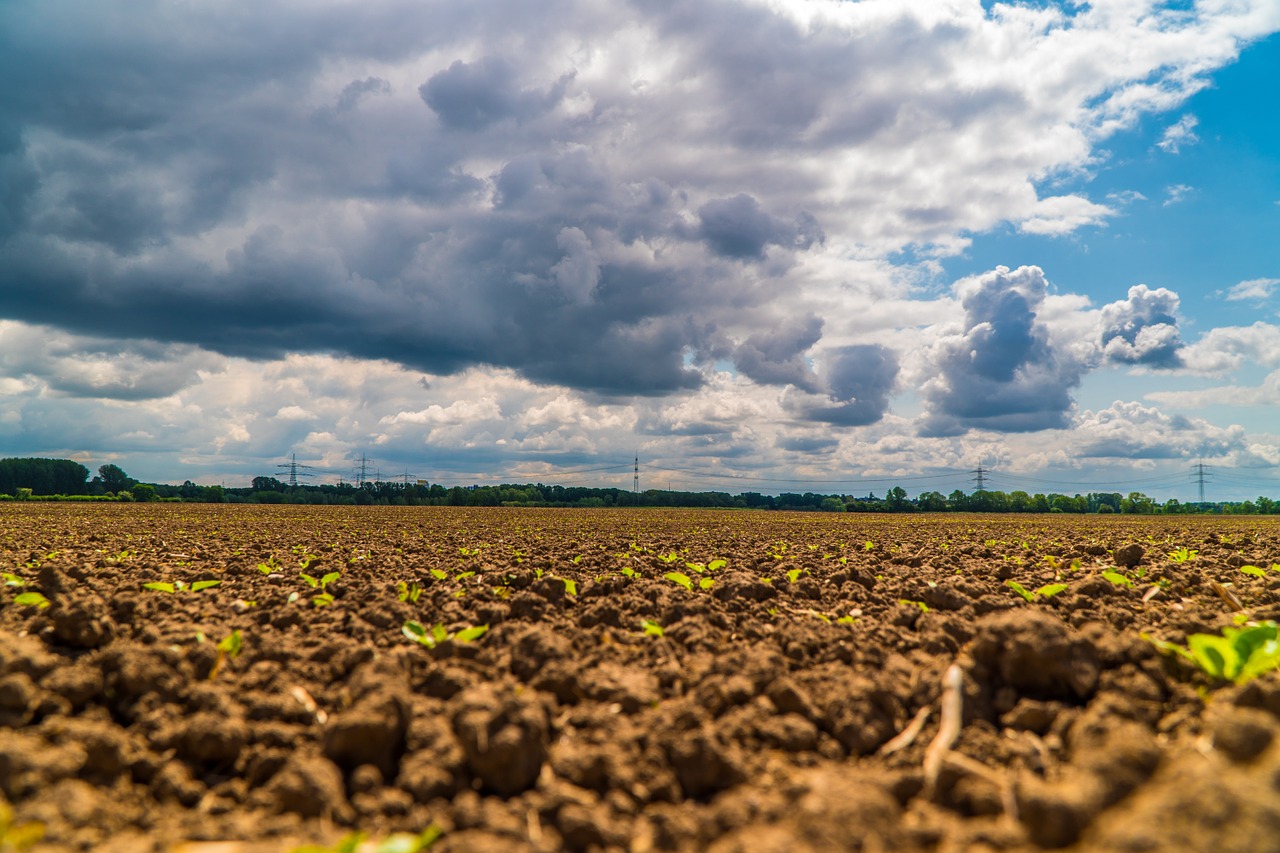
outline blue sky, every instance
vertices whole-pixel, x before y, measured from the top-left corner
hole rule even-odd
[[[630,487],[630,459],[639,454],[645,483],[742,491],[964,488],[980,463],[996,488],[1049,483],[1063,491],[1140,489],[1161,497],[1192,498],[1191,465],[1210,464],[1218,497],[1280,495],[1280,254],[1268,244],[1280,225],[1280,160],[1272,80],[1280,76],[1280,10],[1273,1],[991,4],[970,0],[712,0],[694,5],[637,0],[518,2],[153,3],[16,0],[0,8],[0,205],[0,454],[61,456],[119,465],[144,480],[246,483],[294,454],[330,480],[349,476],[362,453],[380,470],[448,483],[541,480]]]

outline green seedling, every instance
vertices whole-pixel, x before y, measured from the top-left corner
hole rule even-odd
[[[566,594],[570,596],[576,596],[578,591],[577,588],[577,584],[575,580],[564,578],[560,578],[564,585]]]
[[[428,828],[418,835],[406,833],[395,833],[378,842],[370,842],[366,833],[359,831],[349,833],[332,846],[308,845],[291,849],[290,853],[422,853],[429,850],[444,832],[433,822]]]
[[[685,588],[692,591],[692,581],[690,577],[680,572],[671,571],[663,575],[664,578]]]
[[[873,541],[868,540],[864,542],[863,547],[864,551],[869,552],[875,549],[876,545]]]
[[[703,590],[708,590],[712,588],[715,582],[712,578],[704,578],[699,579],[699,588]]]
[[[1243,565],[1240,570],[1247,574],[1259,577],[1265,577],[1268,571],[1256,565]],[[1271,571],[1280,572],[1280,563],[1273,563],[1270,567]]]
[[[840,617],[836,620],[838,624],[852,624],[856,622],[856,617],[848,613],[847,615]]]
[[[708,571],[715,571],[727,567],[727,560],[721,559],[714,559],[708,562],[706,567]]]
[[[922,612],[925,613],[929,612],[929,608],[925,602],[916,600],[904,599],[899,599],[897,604],[907,606],[914,606],[919,607]]]
[[[1101,572],[1101,576],[1116,586],[1128,588],[1132,588],[1134,585],[1132,580],[1119,572],[1111,570]]]
[[[580,564],[582,559],[582,555],[578,555],[573,558],[571,562],[575,565]]]
[[[665,632],[662,626],[655,621],[646,619],[642,621],[641,626],[645,634],[650,636],[663,637]]]
[[[172,583],[164,582],[154,582],[142,584],[144,589],[163,592],[170,594],[178,594],[188,592],[198,592],[218,586],[222,583],[218,580],[200,580],[188,584],[182,581],[176,581]]]
[[[809,613],[816,618],[825,623],[830,624],[831,620],[829,616],[816,610],[810,609]]]
[[[437,580],[444,580],[448,578],[448,573],[438,568],[429,569],[431,576]]]
[[[274,556],[270,556],[266,561],[257,564],[257,569],[265,575],[270,575],[279,571],[281,567],[279,563]]]
[[[312,601],[314,607],[325,607],[333,604],[335,597],[325,589],[329,584],[337,580],[340,576],[340,572],[335,571],[326,574],[318,579],[306,573],[299,573],[299,577],[312,588],[320,590],[319,594],[313,596]],[[297,600],[291,596],[290,601]]]
[[[670,564],[675,562],[680,558],[677,552],[674,551],[666,555],[658,554],[656,558],[665,563]]]
[[[43,594],[33,591],[28,591],[16,595],[13,600],[15,605],[24,606],[34,606],[40,609],[44,609],[50,606],[50,602]]]
[[[1224,627],[1220,635],[1206,634],[1193,634],[1188,637],[1186,647],[1152,638],[1144,633],[1140,635],[1162,653],[1176,655],[1192,663],[1213,679],[1241,684],[1280,667],[1280,633],[1275,622],[1265,621],[1246,627]]]
[[[238,629],[232,631],[229,635],[217,643],[217,657],[208,677],[211,681],[215,679],[225,660],[238,658],[241,653],[243,646],[241,633]]]
[[[631,567],[624,567],[620,570],[620,574],[630,579],[635,579],[641,575]]]
[[[44,824],[39,822],[31,822],[17,823],[11,806],[0,796],[0,853],[18,853],[32,849],[44,838],[45,830]]]
[[[462,581],[474,576],[477,572],[468,570],[458,573],[455,577],[455,581]]]
[[[1169,557],[1175,562],[1180,563],[1194,559],[1198,555],[1198,550],[1191,550],[1184,547],[1180,547],[1169,553]]]
[[[1039,598],[1050,598],[1062,592],[1068,588],[1066,584],[1059,583],[1043,585],[1032,592],[1016,581],[1010,580],[1005,584],[1029,602],[1033,602]]]
[[[450,640],[460,643],[470,643],[482,637],[489,629],[488,624],[471,627],[452,633],[448,632],[442,624],[438,623],[429,631],[423,624],[410,620],[404,623],[402,630],[403,635],[417,643],[428,648],[434,648],[441,643]]]
[[[797,582],[800,576],[805,573],[805,569],[795,568],[787,571],[786,575],[788,582],[793,584]]]
[[[312,562],[319,559],[318,555],[304,554],[299,561],[299,566],[304,571],[309,568]]]
[[[398,599],[403,602],[417,603],[421,595],[423,590],[416,582],[412,583],[407,583],[402,581],[397,583]]]
[[[0,579],[5,587],[11,587],[20,588],[26,586],[26,581],[17,575],[6,572],[0,572]]]

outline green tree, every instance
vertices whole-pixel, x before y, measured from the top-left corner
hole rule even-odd
[[[135,501],[140,502],[151,502],[159,500],[158,496],[154,487],[147,484],[139,483],[134,485],[130,491]]]
[[[103,487],[108,491],[117,492],[130,489],[137,481],[132,479],[119,467],[113,464],[103,464],[98,470],[98,474],[102,482]]]

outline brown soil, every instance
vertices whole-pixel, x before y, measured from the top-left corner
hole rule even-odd
[[[280,851],[362,830],[376,836],[438,825],[445,833],[433,851],[709,851],[1280,850],[1280,675],[1273,672],[1242,687],[1214,685],[1154,651],[1139,633],[1174,640],[1231,624],[1234,608],[1214,584],[1237,596],[1254,620],[1280,617],[1280,571],[1258,579],[1238,568],[1280,562],[1280,527],[1275,519],[1169,519],[957,516],[884,517],[723,512],[0,504],[0,567],[28,584],[0,590],[0,791],[21,821],[45,823],[44,850]],[[925,755],[938,733],[944,673],[958,664],[961,725],[952,751]],[[421,647],[401,634],[406,619],[454,632],[488,624],[480,640]],[[313,577],[340,571],[327,607],[299,577],[302,560]],[[1060,578],[1069,588],[1055,597],[1026,603],[1004,581],[1034,589]],[[216,588],[167,594],[142,584],[221,580]],[[244,638],[241,655],[221,661],[215,644],[235,630]],[[39,590],[51,607],[16,606],[15,594]],[[1100,573],[1120,563],[1134,586],[1116,586]],[[400,601],[398,582],[421,589],[417,601]],[[693,591],[663,577],[672,570],[690,576]],[[1168,556],[1179,546],[1199,551],[1185,563]]]

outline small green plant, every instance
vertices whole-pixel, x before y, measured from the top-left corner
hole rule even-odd
[[[898,599],[898,605],[909,606],[913,606],[918,607],[924,613],[929,612],[929,608],[925,602],[916,600],[906,599]]]
[[[566,594],[570,596],[576,596],[578,591],[576,581],[568,578],[560,578],[564,585]]]
[[[665,573],[663,577],[667,580],[682,586],[688,590],[692,591],[692,581],[690,577],[680,572],[673,571]]]
[[[273,554],[266,561],[258,563],[256,567],[259,571],[265,575],[270,575],[279,571],[281,567]]]
[[[11,587],[20,588],[26,586],[26,581],[17,575],[7,572],[0,572],[0,579],[5,587]]]
[[[217,657],[208,677],[211,681],[215,679],[225,660],[238,658],[242,651],[243,645],[241,632],[237,629],[232,631],[229,635],[217,643]]]
[[[794,568],[787,571],[786,576],[789,583],[795,584],[801,575],[805,573],[805,570],[800,568]]]
[[[640,576],[639,573],[630,567],[624,567],[620,570],[620,574],[629,579],[634,579]]]
[[[443,625],[438,623],[429,630],[419,622],[409,620],[404,623],[402,630],[403,635],[417,643],[428,648],[434,648],[441,643],[450,640],[460,643],[470,643],[482,637],[489,629],[488,624],[477,626],[469,627],[453,633],[449,632]]]
[[[1256,565],[1244,565],[1239,569],[1244,573],[1259,577],[1265,577],[1268,571]],[[1280,563],[1273,563],[1270,567],[1271,571],[1280,572]]]
[[[170,594],[179,594],[187,592],[198,592],[221,585],[221,580],[200,580],[188,584],[182,581],[176,581],[172,583],[164,582],[152,582],[143,584],[144,589],[163,592]]]
[[[319,593],[312,598],[313,606],[318,607],[331,606],[336,598],[327,591],[327,586],[340,578],[340,572],[336,571],[327,573],[318,579],[304,572],[299,572],[299,577],[313,589],[320,589]]]
[[[675,563],[679,558],[678,552],[673,551],[668,554],[660,554],[656,555],[659,560],[667,564]]]
[[[699,580],[699,588],[703,590],[709,590],[713,587],[715,582],[714,579],[704,577]]]
[[[1017,581],[1009,580],[1004,583],[1028,602],[1033,602],[1039,598],[1050,598],[1067,589],[1067,584],[1057,583],[1044,585],[1035,590],[1028,590]]]
[[[433,568],[429,570],[429,572],[435,580],[444,580],[448,578],[448,573],[438,568]]]
[[[13,600],[15,605],[24,606],[34,606],[41,610],[50,607],[50,601],[41,593],[34,591],[28,591],[16,595]]]
[[[11,806],[0,796],[0,853],[18,853],[32,849],[44,838],[45,830],[44,824],[39,822],[31,822],[17,823]]]
[[[404,602],[417,603],[423,591],[421,587],[416,582],[410,583],[401,581],[397,583],[397,590],[398,600]]]
[[[1190,662],[1213,679],[1241,684],[1280,667],[1280,633],[1275,622],[1265,621],[1245,627],[1223,627],[1221,635],[1207,634],[1193,634],[1187,637],[1187,647],[1166,641],[1157,640],[1145,634],[1140,635],[1162,653],[1176,655]]]
[[[641,626],[646,635],[660,637],[664,636],[665,632],[663,628],[660,624],[652,620],[646,619],[642,621]]]
[[[1114,570],[1106,570],[1101,573],[1102,577],[1112,583],[1113,585],[1128,588],[1132,588],[1134,585],[1132,580],[1126,576]]]
[[[868,540],[864,542],[863,548],[865,552],[869,552],[874,550],[876,546],[873,541]]]
[[[1169,553],[1169,557],[1175,562],[1179,563],[1186,562],[1195,558],[1198,554],[1198,550],[1191,550],[1184,547],[1180,547]]]

